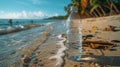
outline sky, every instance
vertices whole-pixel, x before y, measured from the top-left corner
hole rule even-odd
[[[67,6],[70,2],[71,4],[71,0],[0,0],[0,19],[11,19],[9,18],[14,19],[32,19],[30,18],[35,19],[41,19],[54,16],[65,15],[66,13],[64,10],[64,6]]]

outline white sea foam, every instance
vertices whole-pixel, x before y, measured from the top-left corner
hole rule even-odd
[[[64,42],[66,39],[67,38],[63,38],[62,35],[60,35],[56,36],[60,39],[62,39],[62,40],[57,42],[57,45],[61,46],[58,50],[56,54],[56,55],[53,56],[48,59],[56,59],[57,61],[55,65],[57,67],[61,66],[64,62],[63,58],[65,55],[65,53],[64,53],[67,48],[64,44]]]
[[[19,25],[20,28],[24,28],[24,26],[23,25]]]
[[[55,22],[49,22],[44,24],[46,25],[47,26],[48,26],[54,23]]]

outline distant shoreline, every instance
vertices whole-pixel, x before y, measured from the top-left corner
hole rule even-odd
[[[44,18],[44,20],[67,20],[68,16],[52,16],[54,17]],[[97,18],[101,18],[114,16],[119,16],[120,14],[116,15],[107,16],[99,17],[94,17],[82,18],[80,19],[86,19]]]

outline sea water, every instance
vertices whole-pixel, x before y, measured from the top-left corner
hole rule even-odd
[[[19,67],[19,65],[15,62],[18,62],[22,54],[22,49],[25,47],[29,47],[33,45],[36,41],[40,39],[43,32],[49,29],[49,27],[52,27],[50,26],[54,27],[54,29],[52,33],[50,34],[58,34],[62,33],[64,28],[62,27],[63,25],[63,21],[59,20],[61,21],[55,20],[45,20],[35,19],[34,22],[34,24],[46,24],[43,26],[37,27],[32,29],[20,31],[20,32],[8,34],[2,35],[0,35],[0,67],[10,67],[10,65],[14,63],[18,66],[15,67]],[[24,25],[26,25],[31,24],[29,19],[13,19],[13,23],[14,27],[16,25],[18,25],[14,22],[19,21],[19,24]],[[8,23],[8,19],[0,19],[0,29],[4,29],[10,26]]]

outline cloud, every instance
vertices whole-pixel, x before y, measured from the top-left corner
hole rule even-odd
[[[0,18],[4,18],[11,19],[9,18],[16,19],[40,19],[47,18],[53,16],[58,16],[58,14],[57,13],[53,14],[48,14],[44,12],[40,11],[36,11],[32,12],[30,11],[28,12],[24,10],[25,11],[17,12],[12,12],[6,13],[8,12],[1,13],[1,10],[0,13]]]
[[[60,14],[56,13],[52,16],[60,16],[58,15]]]

